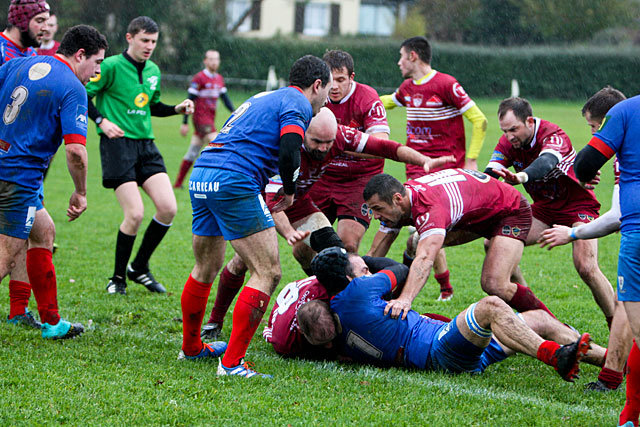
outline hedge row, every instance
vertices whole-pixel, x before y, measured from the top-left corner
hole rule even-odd
[[[631,48],[579,48],[563,47],[543,48],[539,47],[497,48],[436,44],[433,48],[433,65],[437,70],[454,75],[473,97],[504,97],[510,95],[511,79],[518,79],[522,96],[537,98],[583,99],[609,83],[629,96],[638,94],[638,71],[640,67],[640,50]],[[321,56],[326,49],[339,48],[350,52],[355,59],[356,80],[383,89],[395,88],[401,83],[402,78],[396,64],[399,57],[399,41],[387,39],[346,39],[312,42],[308,41],[271,39],[265,40],[225,37],[217,37],[212,44],[222,54],[224,75],[237,78],[266,79],[268,67],[274,65],[278,75],[286,80],[289,68],[294,60],[307,53]],[[166,64],[173,72],[190,74],[200,66],[201,52],[196,52],[197,57]],[[176,65],[195,67],[190,69],[176,69]]]

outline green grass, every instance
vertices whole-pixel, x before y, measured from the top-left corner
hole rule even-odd
[[[44,342],[35,331],[0,324],[0,424],[5,425],[126,425],[159,424],[184,425],[218,424],[225,425],[498,425],[614,425],[624,401],[624,393],[592,394],[584,392],[584,384],[595,379],[599,370],[586,364],[576,385],[563,382],[552,369],[531,358],[519,355],[491,368],[482,376],[444,374],[281,359],[260,337],[260,328],[249,349],[248,359],[257,362],[257,370],[275,375],[274,380],[247,381],[215,377],[216,364],[181,362],[175,360],[181,345],[180,293],[192,266],[189,193],[177,191],[178,213],[170,231],[150,262],[154,273],[169,289],[166,295],[149,294],[142,286],[130,283],[127,297],[107,296],[104,288],[112,272],[115,238],[122,215],[112,191],[101,187],[97,137],[92,124],[88,145],[90,163],[88,209],[77,222],[66,222],[65,211],[72,188],[62,153],[57,154],[45,186],[46,207],[56,223],[60,249],[54,257],[58,279],[58,294],[62,316],[90,327],[82,337],[66,342]],[[555,248],[551,253],[536,247],[526,248],[521,266],[531,288],[560,318],[582,331],[590,331],[598,343],[607,344],[608,333],[603,316],[574,269],[569,247]],[[479,283],[483,252],[482,243],[478,241],[446,250],[455,292],[452,302],[435,303],[439,288],[431,278],[413,308],[453,316],[483,296]],[[578,149],[589,140],[588,128],[581,116],[579,103],[538,102],[533,105],[535,113],[564,127]],[[154,119],[154,131],[173,180],[189,141],[179,136],[180,117]],[[500,134],[495,116],[498,100],[477,100],[489,120],[488,135],[479,160],[480,169],[485,166]],[[602,270],[611,281],[615,278],[619,236],[601,239],[599,259]],[[283,279],[280,286],[304,276],[284,241],[280,240]],[[605,210],[609,209],[612,184],[611,166],[606,165],[597,194]],[[389,113],[393,139],[404,141],[404,110],[396,109]],[[0,289],[3,317],[8,311],[7,279]],[[387,170],[402,180],[404,167],[387,162]],[[378,223],[374,222],[360,248],[366,252]],[[185,92],[166,92],[164,102],[178,102]],[[153,213],[153,207],[146,196],[145,228]],[[390,255],[399,260],[402,244],[395,244]],[[248,94],[231,93],[235,106]],[[231,314],[227,316],[224,328],[226,336],[231,332]],[[223,107],[217,121],[221,122],[229,115]],[[207,314],[214,300],[214,287]]]

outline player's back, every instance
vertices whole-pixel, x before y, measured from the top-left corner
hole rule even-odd
[[[17,58],[0,67],[0,105],[5,105],[3,116],[4,125],[0,129],[0,179],[25,185],[34,186],[38,176],[42,172],[61,143],[63,134],[80,134],[86,137],[87,121],[87,99],[84,87],[74,74],[69,65],[56,57],[44,56],[36,56],[25,58]]]

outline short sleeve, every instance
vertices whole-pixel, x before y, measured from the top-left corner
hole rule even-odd
[[[86,141],[88,122],[87,94],[81,84],[68,86],[70,87],[62,99],[62,104],[60,110],[60,118],[62,133],[66,143],[83,143]]]
[[[500,139],[493,152],[487,167],[488,168],[499,170],[506,168],[512,165],[512,164],[506,144],[509,144],[503,135]]]

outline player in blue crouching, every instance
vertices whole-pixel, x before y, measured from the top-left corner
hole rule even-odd
[[[522,321],[504,301],[494,296],[488,296],[473,304],[449,323],[425,317],[411,309],[403,319],[395,319],[386,313],[387,299],[403,280],[390,269],[371,275],[361,256],[350,254],[339,248],[329,248],[319,253],[311,265],[321,283],[330,288],[329,293],[344,288],[331,299],[330,308],[337,316],[332,315],[323,301],[312,301],[299,308],[298,318],[302,331],[313,345],[322,345],[332,340],[338,330],[341,353],[355,361],[385,366],[401,366],[409,368],[453,372],[482,372],[488,365],[502,360],[514,352],[524,353],[554,367],[562,378],[571,382],[577,377],[580,360],[584,357],[601,359],[605,350],[598,347],[587,356],[591,343],[589,333],[582,334],[574,343],[562,346],[555,341],[545,340]]]

